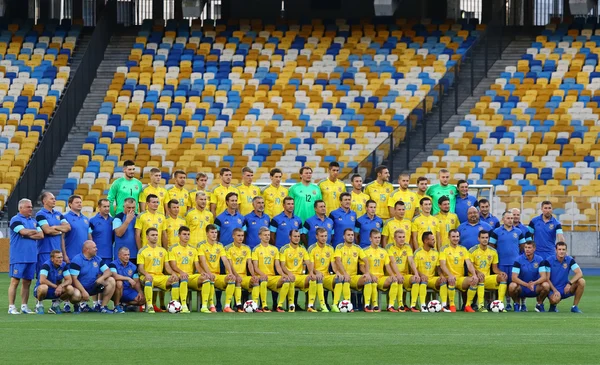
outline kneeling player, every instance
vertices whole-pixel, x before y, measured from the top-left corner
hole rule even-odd
[[[48,311],[51,314],[60,314],[59,300],[66,300],[74,302],[78,302],[82,299],[80,292],[72,286],[72,279],[66,263],[63,260],[63,256],[61,250],[53,250],[50,254],[50,259],[42,263],[40,271],[38,274],[38,280],[34,289],[34,295],[37,299],[36,310],[36,314],[44,314],[43,300],[48,299],[52,300],[52,304]]]
[[[372,312],[371,303],[373,287],[377,288],[377,283],[373,282],[369,269],[369,261],[364,252],[358,245],[354,244],[354,231],[348,227],[343,233],[344,242],[337,246],[335,252],[335,263],[334,270],[336,270],[336,274],[344,277],[344,283],[350,283],[349,287],[343,286],[343,293],[344,299],[349,300],[351,299],[350,289],[358,290],[362,290],[365,304],[364,312]],[[358,274],[358,264],[359,260],[363,260],[363,275]]]
[[[233,243],[225,247],[233,274],[236,278],[236,284],[234,296],[238,312],[244,312],[241,304],[242,300],[242,289],[251,293],[251,299],[258,304],[259,298],[259,277],[255,273],[251,255],[251,250],[248,245],[243,244],[244,240],[244,231],[238,227],[233,230]]]
[[[315,300],[317,288],[316,287],[316,277],[313,271],[313,266],[309,255],[305,248],[299,245],[301,236],[298,230],[292,229],[289,235],[290,239],[290,243],[282,247],[280,251],[280,261],[282,269],[290,279],[290,287],[288,291],[288,303],[292,303],[288,307],[288,312],[295,312],[295,306],[294,302],[295,294],[295,288],[297,287],[301,290],[308,291],[308,299],[307,312],[315,312],[313,305]],[[309,274],[304,274],[304,266],[306,266],[306,272]]]
[[[398,291],[398,280],[396,275],[385,276],[385,272],[389,273],[393,273],[390,264],[390,259],[387,251],[380,246],[381,238],[381,233],[376,229],[370,230],[370,246],[364,250],[364,252],[369,262],[370,271],[372,282],[372,289],[371,302],[373,307],[373,311],[378,312],[380,311],[378,303],[378,290],[389,291],[389,297],[391,298],[388,302],[388,312],[397,312],[393,305]]]
[[[567,255],[567,247],[566,243],[561,241],[556,243],[555,249],[557,254],[548,257],[544,262],[545,271],[549,274],[549,282],[551,289],[549,294],[550,306],[549,312],[558,312],[557,305],[561,300],[569,297],[574,296],[573,306],[571,308],[571,312],[578,313],[582,313],[577,306],[583,294],[585,287],[585,282],[582,271],[573,258]],[[569,271],[573,271],[575,275],[569,280]]]
[[[419,297],[422,312],[427,312],[426,302],[427,288],[439,291],[440,297],[447,298],[447,289],[446,278],[442,276],[436,276],[438,268],[440,264],[440,257],[444,260],[444,256],[435,249],[435,236],[431,231],[427,231],[422,234],[423,246],[415,251],[414,256],[420,280],[419,293]],[[411,312],[420,312],[416,307],[416,298],[411,296]]]
[[[331,274],[330,267],[335,265],[334,258],[334,250],[332,246],[327,244],[328,238],[328,231],[321,227],[316,229],[317,242],[309,247],[308,251],[313,265],[313,269],[316,279],[316,291],[320,304],[320,308],[321,312],[328,312],[324,289],[334,292],[333,305],[331,308],[333,312],[339,312],[338,303],[342,294],[343,282],[343,277],[336,274]],[[309,303],[310,307],[315,303]]]
[[[529,241],[524,244],[524,253],[520,255],[514,263],[512,269],[512,281],[508,287],[508,294],[514,300],[514,312],[527,312],[525,304],[520,305],[521,301],[518,299],[533,297],[537,297],[536,312],[545,312],[543,302],[548,295],[550,287],[545,274],[546,268],[542,265],[543,259],[539,256],[534,254],[536,247],[534,241]]]
[[[411,290],[411,298],[414,298],[414,307],[418,298],[420,280],[413,256],[413,251],[409,244],[406,244],[406,231],[403,229],[397,229],[394,233],[394,239],[395,243],[391,243],[385,246],[390,258],[390,267],[393,271],[388,274],[396,276],[398,284],[397,298],[389,297],[389,301],[392,306],[396,300],[398,304],[397,312],[405,312],[406,308],[403,303],[403,295],[404,289]],[[411,275],[409,271],[409,267],[415,275]]]
[[[259,231],[260,244],[255,247],[252,252],[252,258],[255,272],[260,277],[260,294],[262,305],[262,311],[266,312],[270,312],[267,302],[267,289],[278,292],[279,294],[277,308],[277,312],[285,312],[283,306],[289,290],[290,282],[290,278],[282,271],[279,259],[279,253],[276,247],[269,244],[271,231],[266,227],[261,227]]]
[[[505,298],[507,287],[507,275],[498,268],[498,256],[496,250],[488,246],[489,238],[489,232],[483,230],[478,233],[479,245],[472,247],[470,251],[471,260],[473,263],[477,273],[478,281],[477,295],[478,297],[478,310],[481,312],[487,312],[484,303],[485,290],[497,290],[499,301]],[[473,312],[470,302],[466,302],[465,312]],[[494,274],[490,274],[491,270]]]
[[[162,247],[157,245],[159,238],[158,229],[151,227],[146,230],[147,244],[138,252],[137,261],[139,273],[141,274],[140,281],[144,283],[144,294],[146,301],[146,309],[147,313],[155,313],[153,305],[153,288],[158,288],[165,291],[173,287],[179,287],[179,277],[174,273],[169,265],[164,265],[168,255],[166,250]],[[164,269],[170,275],[163,275]]]
[[[116,283],[116,287],[113,296],[113,301],[115,304],[115,313],[123,313],[124,311],[123,305],[129,305],[140,306],[144,304],[145,300],[139,277],[137,266],[130,261],[130,250],[126,247],[121,247],[118,251],[118,258],[110,263],[108,266]]]

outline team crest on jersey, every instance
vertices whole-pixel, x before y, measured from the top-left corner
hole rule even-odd
[[[469,199],[467,202],[468,207],[469,206],[473,205],[472,204],[472,203]]]
[[[194,256],[193,255],[192,251],[188,251],[188,256],[190,257]]]
[[[407,256],[407,252],[405,251],[403,251],[402,254],[402,256]]]
[[[537,264],[539,263],[535,263],[534,262],[533,267],[537,269],[539,265]]]
[[[432,255],[431,257],[431,261],[434,261],[435,259],[435,255]]]
[[[549,227],[550,230],[554,229],[554,224],[550,224]]]
[[[355,251],[353,254],[353,257],[357,257],[357,253]]]
[[[17,275],[19,271],[17,270],[19,269],[14,269],[13,271],[13,275]]]
[[[566,262],[564,263],[562,264],[564,265],[562,265],[564,269],[567,269],[568,266]]]
[[[89,224],[88,220],[86,219],[84,219],[85,224]],[[551,227],[551,229],[552,229],[552,228]]]
[[[461,256],[463,256],[463,252],[459,252],[459,256],[463,257]]]
[[[133,188],[136,190],[140,189],[139,188],[137,185]]]
[[[230,221],[226,220],[224,221],[224,225],[226,225],[230,223],[228,222]]]
[[[353,216],[351,216],[350,219],[351,221],[355,221],[355,217]]]
[[[298,227],[298,223],[296,220],[294,223],[295,228],[296,227]]]
[[[517,233],[513,233],[513,238],[518,238],[518,237]]]
[[[492,257],[493,256],[489,255],[487,257],[489,262],[490,260],[491,262]]]
[[[241,219],[238,218],[237,220],[238,224],[241,224],[242,223]]]
[[[326,225],[328,229],[331,229],[332,228],[331,225],[332,227],[331,223],[327,223]]]
[[[210,219],[207,215],[205,218],[205,221],[209,222]]]
[[[380,228],[380,223],[378,222],[376,222],[375,226],[376,224],[376,228]]]
[[[456,222],[454,221],[456,220],[452,219],[450,220],[451,224],[454,224]]]
[[[55,219],[58,220],[60,219],[60,216],[59,215],[55,215]]]
[[[161,192],[159,192],[159,196],[162,197],[164,196],[164,194],[161,190]]]
[[[130,268],[127,273],[128,273],[129,277],[130,276],[134,273],[133,272]]]
[[[159,223],[162,223],[162,218],[159,217],[158,220]]]
[[[484,228],[480,226],[479,228],[478,226],[478,231],[484,230],[482,229]]]
[[[274,256],[275,255],[275,251],[271,250],[270,253],[271,256]]]
[[[324,255],[328,258],[330,258],[330,253],[328,252]]]
[[[382,254],[379,255],[381,260],[382,259],[384,258],[384,255]]]
[[[162,257],[163,255],[163,253],[161,252],[159,252],[159,257]]]
[[[93,262],[93,266],[96,267],[98,267],[98,263],[97,262]]]

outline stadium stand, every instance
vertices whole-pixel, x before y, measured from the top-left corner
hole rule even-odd
[[[78,158],[57,198],[60,208],[72,193],[84,195],[84,205],[94,206],[98,199],[106,194],[111,181],[121,176],[119,167],[125,159],[135,160],[144,183],[149,182],[145,174],[152,166],[161,168],[166,183],[175,169],[182,169],[188,173],[188,186],[192,187],[196,172],[206,172],[211,179],[224,166],[240,170],[245,166],[252,167],[259,180],[268,180],[268,171],[275,166],[281,168],[288,183],[297,180],[299,168],[304,165],[314,167],[316,180],[326,177],[326,164],[335,160],[341,164],[343,175],[348,174],[394,131],[399,143],[404,139],[407,120],[425,103],[427,111],[438,100],[440,83],[448,87],[453,81],[454,74],[447,71],[457,65],[485,27],[481,25],[425,22],[421,24],[399,20],[391,23],[345,22],[325,23],[316,19],[310,23],[273,25],[252,21],[212,25],[196,23],[179,25],[175,21],[155,22],[147,20],[143,22],[128,62],[116,70],[114,78]]]
[[[70,60],[82,28],[82,24],[72,24],[68,18],[60,22],[50,21],[34,24],[31,20],[7,23],[0,20],[0,188],[0,210],[22,174],[41,138],[68,82],[71,71]]]

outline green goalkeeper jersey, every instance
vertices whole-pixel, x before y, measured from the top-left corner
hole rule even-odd
[[[432,200],[432,210],[431,215],[435,215],[439,213],[440,209],[438,203],[438,199],[443,196],[447,196],[450,201],[450,212],[455,213],[456,196],[458,195],[457,187],[453,185],[449,185],[443,186],[440,184],[436,184],[429,187],[424,195],[430,196]]]
[[[297,216],[302,219],[303,223],[309,218],[315,215],[314,202],[322,199],[321,191],[318,185],[312,183],[306,186],[302,183],[298,183],[289,188],[289,196],[293,198],[295,206],[294,213]]]
[[[138,212],[139,195],[142,191],[142,185],[141,181],[135,178],[128,180],[124,177],[115,180],[111,186],[107,197],[109,201],[111,215],[114,216],[123,211],[123,207],[124,201],[128,198],[132,198],[136,201],[135,211]]]

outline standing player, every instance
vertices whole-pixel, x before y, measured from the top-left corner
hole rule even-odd
[[[397,312],[393,305],[394,303],[393,298],[397,298],[398,288],[397,278],[394,274],[390,266],[390,259],[387,251],[381,247],[381,233],[376,228],[370,232],[371,245],[364,252],[369,262],[369,267],[372,283],[372,290],[371,301],[374,312],[379,312],[378,295],[378,290],[389,291],[389,298],[392,298],[388,303],[388,312]],[[386,272],[393,275],[385,275]]]
[[[226,203],[227,207],[226,210],[215,218],[214,224],[217,228],[219,233],[219,241],[226,245],[233,243],[233,229],[238,228],[243,228],[244,217],[238,211],[238,193],[228,193],[226,197]]]
[[[189,193],[189,201],[188,205],[191,207],[196,207],[197,205],[196,199],[198,193],[203,193],[206,197],[206,201],[204,209],[210,212],[210,197],[211,193],[205,189],[208,181],[208,177],[204,172],[200,172],[196,174],[196,185],[197,183],[196,189],[191,190]]]
[[[313,171],[309,166],[303,166],[299,172],[301,176],[301,182],[294,184],[289,190],[289,195],[294,201],[294,214],[300,218],[303,222],[307,219],[315,214],[314,207],[314,202],[317,200],[322,200],[322,193],[319,187],[315,184],[311,183]]]
[[[118,258],[118,252],[121,247],[126,247],[129,249],[130,257],[130,261],[137,265],[136,259],[137,259],[138,248],[136,242],[135,223],[136,225],[137,215],[135,212],[135,200],[132,198],[127,198],[124,203],[124,207],[122,212],[117,214],[114,218],[112,227],[115,239],[114,244],[114,256]]]
[[[457,229],[460,223],[457,215],[449,211],[450,205],[449,198],[443,196],[438,200],[438,204],[440,209],[439,213],[435,216],[438,220],[438,226],[439,230],[436,238],[438,243],[443,247],[450,244],[449,234],[450,230]]]
[[[414,218],[411,226],[412,236],[412,246],[415,252],[417,248],[423,247],[423,240],[422,242],[423,233],[428,232],[432,232],[437,237],[439,233],[439,220],[431,214],[432,210],[432,200],[428,197],[420,199],[420,215]],[[438,251],[441,247],[439,242],[436,243]]]
[[[582,313],[578,306],[578,304],[583,294],[585,287],[585,282],[582,271],[573,258],[567,255],[567,246],[565,242],[560,241],[556,243],[556,254],[547,258],[542,264],[549,276],[550,292],[548,296],[550,303],[549,312],[558,312],[557,306],[561,300],[574,296],[573,306],[571,308],[571,312],[578,313]],[[569,279],[569,273],[573,270],[574,276]]]
[[[500,227],[500,221],[496,217],[491,214],[490,209],[490,204],[489,200],[485,199],[480,199],[478,205],[479,205],[480,213],[480,220],[485,222],[489,224],[493,229]]]
[[[299,230],[292,230],[289,235],[290,243],[282,247],[280,251],[280,264],[283,271],[290,279],[290,286],[288,290],[288,304],[288,312],[295,312],[295,287],[303,291],[308,291],[307,312],[315,312],[314,303],[316,296],[316,277],[313,271],[313,267],[310,256],[305,248],[299,245],[301,240],[301,236]]]
[[[467,213],[468,219],[467,221],[460,224],[458,230],[460,234],[461,240],[460,244],[469,250],[478,244],[478,233],[481,231],[491,232],[492,228],[490,225],[484,222],[480,221],[479,211],[474,207],[469,208]]]
[[[359,217],[366,214],[366,205],[367,201],[371,199],[369,195],[365,194],[362,190],[363,186],[363,181],[362,177],[358,174],[354,174],[351,179],[352,186],[353,188],[351,192],[351,210],[355,212],[357,215]]]
[[[206,210],[208,197],[204,191],[197,191],[195,197],[194,208],[188,211],[185,219],[187,228],[190,228],[191,234],[190,240],[192,245],[196,246],[201,242],[206,240],[206,225],[214,223],[214,218],[210,210]]]
[[[459,180],[457,184],[458,194],[456,201],[455,212],[459,219],[460,223],[467,221],[467,212],[470,207],[478,207],[478,202],[476,197],[469,194],[469,183],[465,180]]]
[[[536,297],[537,301],[535,310],[538,312],[545,312],[543,302],[548,295],[550,290],[550,286],[546,276],[546,267],[542,265],[543,260],[541,256],[535,254],[535,242],[529,241],[524,244],[524,253],[517,258],[512,267],[512,281],[508,287],[508,292],[514,301],[514,312],[527,312],[527,308],[524,301],[519,300],[531,297]]]
[[[36,220],[32,217],[33,209],[31,201],[27,199],[21,199],[18,204],[19,213],[10,220],[9,274],[11,279],[8,290],[8,295],[9,303],[8,314],[35,314],[27,306],[31,281],[35,275],[37,256],[37,249],[38,241],[44,238],[42,230],[37,224]],[[23,285],[21,289],[21,313],[17,310],[14,304],[16,296],[16,291],[22,278]]]
[[[153,305],[153,288],[155,287],[165,291],[173,287],[179,287],[179,278],[172,270],[169,264],[165,264],[168,257],[168,253],[159,243],[159,231],[154,226],[146,229],[144,237],[146,238],[147,242],[141,250],[139,250],[137,259],[138,269],[140,275],[140,282],[144,282],[144,296],[146,300],[146,311],[151,314],[155,313],[156,309]],[[168,275],[162,274],[165,270]]]
[[[397,230],[402,229],[410,240],[412,230],[412,222],[404,217],[405,211],[405,204],[402,200],[395,203],[394,210],[394,217],[386,222],[383,228],[382,237],[383,235],[383,246],[386,247],[388,243],[392,241],[394,235]]]
[[[179,287],[173,287],[172,292],[172,299],[181,302],[182,308],[181,313],[190,313],[187,305],[188,286],[193,291],[200,291],[200,283],[205,281],[201,274],[194,274],[195,270],[201,273],[198,256],[198,251],[193,247],[189,245],[190,237],[190,230],[187,226],[182,226],[178,229],[179,243],[170,247],[168,257],[169,264],[174,273],[179,277]]]
[[[421,306],[421,312],[427,312],[427,305],[426,297],[428,288],[439,291],[441,299],[447,298],[447,282],[445,276],[438,276],[437,268],[440,266],[440,260],[445,260],[444,254],[435,250],[436,245],[434,232],[427,231],[422,234],[421,240],[423,245],[414,252],[414,259],[416,263],[417,270],[420,281],[419,292],[419,299]],[[416,296],[411,296],[411,312],[420,312],[416,307]]]
[[[525,237],[525,241],[528,242],[532,241],[533,239],[532,235],[527,226],[524,225],[521,221],[521,213],[519,209],[515,208],[509,210],[512,213],[513,217],[513,226],[518,229],[523,233]]]
[[[472,303],[477,292],[478,278],[470,258],[470,254],[464,246],[459,245],[460,239],[460,233],[455,229],[449,230],[449,244],[444,246],[442,252],[444,258],[440,260],[440,267],[447,279],[448,284],[449,308],[449,312],[456,312],[455,301],[455,289],[457,288],[463,292],[467,291],[467,303]],[[465,264],[470,276],[465,276]]]
[[[92,240],[96,243],[98,250],[98,254],[102,259],[102,265],[107,265],[112,262],[113,254],[113,235],[112,228],[113,218],[109,215],[110,207],[109,203],[107,199],[100,199],[98,202],[98,213],[88,221],[90,227]]]
[[[344,233],[347,229],[351,229],[354,233],[357,219],[356,213],[350,210],[351,200],[351,194],[344,192],[339,197],[341,203],[339,208],[331,212],[329,217],[333,222],[333,235],[332,242],[334,246],[344,242]]]
[[[556,240],[564,243],[564,237],[561,223],[553,217],[552,212],[553,210],[551,201],[544,201],[541,203],[542,215],[533,218],[530,222],[528,228],[533,237],[533,241],[536,242],[536,254],[540,255],[542,258],[546,258],[554,254]]]
[[[116,283],[114,294],[112,299],[115,305],[115,313],[123,313],[124,309],[123,305],[141,306],[145,303],[145,299],[139,277],[137,266],[130,261],[130,253],[129,249],[125,247],[121,247],[118,251],[118,258],[111,262],[108,266]]]
[[[179,217],[184,218],[190,206],[189,203],[189,191],[184,187],[186,182],[186,176],[185,172],[181,170],[176,170],[173,175],[174,179],[174,185],[167,190],[168,195],[164,202],[168,202],[172,200],[177,200],[179,203]]]
[[[385,220],[390,218],[390,213],[387,205],[390,194],[394,191],[393,185],[388,182],[390,176],[388,168],[382,165],[377,167],[375,171],[376,175],[376,180],[366,185],[364,192],[373,200],[377,203],[377,208],[376,215]]]
[[[386,246],[390,259],[390,264],[391,272],[388,273],[396,276],[398,284],[398,290],[396,299],[390,296],[389,300],[392,305],[396,300],[398,305],[397,312],[404,312],[408,309],[404,306],[403,299],[403,293],[404,289],[411,291],[411,298],[414,298],[413,308],[416,304],[416,299],[418,298],[420,287],[420,279],[416,265],[414,261],[413,250],[406,241],[407,233],[402,229],[397,229],[394,234],[394,243],[390,243]],[[409,268],[412,270],[413,275],[410,275]]]
[[[239,192],[239,211],[241,215],[245,216],[250,213],[253,209],[253,199],[256,197],[261,195],[260,189],[254,185],[252,185],[254,173],[252,169],[248,167],[244,167],[242,170],[242,183],[236,187]]]
[[[38,226],[43,230],[44,238],[38,241],[37,256],[37,264],[36,273],[38,273],[44,263],[50,259],[50,253],[54,250],[61,250],[61,235],[62,235],[70,231],[71,227],[70,225],[61,213],[55,210],[56,200],[55,196],[49,192],[45,192],[41,195],[41,199],[43,206],[35,216]]]
[[[158,245],[160,246],[162,233],[166,228],[166,217],[158,212],[159,198],[155,195],[151,194],[146,197],[147,209],[146,211],[138,216],[135,223],[135,241],[139,251],[140,249],[148,243],[148,239],[144,233],[147,232],[148,228],[154,228],[158,231],[159,235]],[[163,248],[168,244],[165,241]]]
[[[48,299],[52,300],[52,306],[47,312],[51,314],[61,314],[58,300],[68,300],[76,302],[80,300],[81,294],[72,285],[72,279],[67,265],[63,260],[61,250],[53,250],[50,254],[50,259],[43,263],[41,267],[36,285],[33,292],[36,299],[37,297],[36,314],[44,314],[43,300]]]
[[[67,232],[62,236],[61,247],[63,254],[63,258],[65,262],[70,263],[72,258],[82,252],[83,244],[86,240],[91,240],[91,232],[88,218],[81,213],[82,207],[82,200],[80,196],[76,195],[71,195],[68,200],[68,204],[70,209],[64,216],[67,221],[71,226],[71,230]]]
[[[251,293],[251,299],[257,304],[260,296],[259,278],[255,273],[252,261],[252,251],[250,247],[243,244],[244,240],[244,230],[237,228],[233,230],[233,243],[225,247],[232,271],[236,278],[236,285],[234,293],[235,300],[238,312],[244,312],[241,305],[242,299],[242,289]]]
[[[345,185],[338,177],[340,170],[340,166],[338,162],[333,161],[329,163],[328,169],[329,175],[327,179],[321,181],[318,185],[321,191],[323,201],[325,202],[327,209],[326,215],[328,215],[335,209],[339,208],[340,204],[339,197],[342,193],[347,191]]]
[[[365,214],[357,219],[355,227],[355,232],[357,235],[357,241],[359,242],[359,246],[363,249],[369,247],[370,243],[370,234],[371,230],[375,229],[381,232],[384,226],[383,220],[379,217],[375,215],[376,211],[376,203],[372,200],[368,200],[366,203],[366,214]]]
[[[302,241],[305,247],[309,247],[313,245],[317,241],[316,232],[317,228],[322,228],[326,229],[328,234],[328,238],[332,237],[334,224],[333,220],[326,215],[327,210],[326,207],[325,202],[321,200],[317,200],[314,204],[316,214],[305,221],[303,226],[302,233]]]
[[[432,198],[428,195],[426,193],[428,189],[428,179],[422,176],[417,178],[417,191],[415,192],[420,200],[425,197],[429,197],[430,199]]]
[[[327,243],[328,239],[328,234],[326,229],[322,228],[317,228],[316,232],[317,242],[308,249],[311,261],[313,262],[313,269],[316,279],[316,290],[320,305],[321,312],[328,312],[324,292],[324,288],[334,293],[332,312],[339,312],[337,305],[340,299],[342,292],[343,280],[343,276],[332,275],[330,268],[334,263],[334,248]]]
[[[389,216],[392,217],[394,216],[395,206],[396,202],[401,201],[405,202],[405,218],[411,221],[415,217],[415,212],[418,207],[418,203],[420,200],[416,193],[413,192],[408,189],[410,180],[410,175],[406,174],[400,174],[398,178],[399,188],[395,190],[391,193],[389,198],[387,204],[389,211]]]
[[[255,196],[252,203],[254,208],[254,210],[244,217],[243,229],[246,233],[246,244],[252,249],[257,246],[260,242],[259,231],[261,227],[269,227],[271,219],[268,215],[264,213],[264,209],[265,205],[264,198],[260,196]]]
[[[230,169],[225,167],[221,169],[219,174],[221,180],[220,184],[213,190],[210,196],[210,210],[214,217],[216,217],[225,211],[226,207],[226,196],[230,193],[235,193],[239,195],[239,190],[231,185],[232,173]]]
[[[180,217],[179,211],[180,211],[179,201],[175,199],[171,199],[167,204],[167,209],[168,215],[165,222],[165,230],[163,230],[161,239],[162,245],[165,249],[170,250],[168,249],[179,242],[179,228],[186,225],[186,221]]]
[[[427,195],[432,198],[430,199],[437,202],[442,196],[447,196],[450,201],[450,212],[454,213],[455,211],[456,197],[458,193],[457,187],[453,185],[449,185],[450,176],[450,172],[446,169],[441,169],[439,172],[439,183],[434,185],[430,186],[425,193]],[[433,208],[432,214],[434,215],[438,214],[439,210],[439,206],[435,205]]]
[[[505,297],[507,286],[507,275],[498,268],[498,255],[495,249],[488,246],[489,238],[489,232],[481,230],[478,234],[479,245],[475,246],[470,249],[471,259],[474,265],[478,278],[478,287],[477,291],[479,312],[487,312],[484,305],[484,296],[485,290],[498,290],[498,299],[502,301]],[[471,303],[467,303],[465,307],[465,311],[470,311],[466,308],[471,306]],[[494,274],[490,274],[491,270]]]
[[[136,168],[134,162],[130,160],[126,160],[123,164],[123,170],[124,176],[119,178],[113,182],[109,189],[108,198],[110,206],[110,210],[111,216],[114,216],[122,211],[122,209],[125,199],[129,198],[133,198],[136,203],[136,214],[137,212],[137,207],[139,200],[139,196],[142,191],[143,186],[140,180],[134,177]]]
[[[285,187],[281,186],[282,172],[279,168],[275,168],[270,171],[271,184],[262,191],[262,195],[265,200],[265,212],[269,217],[273,217],[279,214],[283,211],[283,199],[288,195],[288,191]]]
[[[259,230],[259,235],[261,239],[261,243],[252,250],[252,258],[255,274],[259,276],[260,284],[260,294],[262,309],[263,312],[270,312],[267,302],[267,289],[274,291],[279,293],[277,308],[277,312],[284,312],[283,306],[289,290],[290,280],[284,273],[280,266],[279,253],[276,247],[269,244],[271,234],[268,228],[264,227]]]
[[[343,277],[342,293],[345,300],[351,300],[351,289],[363,291],[364,301],[364,312],[373,312],[371,304],[373,285],[377,288],[377,283],[373,283],[369,269],[369,261],[364,252],[358,245],[354,244],[354,232],[350,227],[343,232],[344,242],[337,245],[334,255],[335,261],[334,269],[337,275]],[[361,268],[363,271],[363,275],[358,274],[358,268],[359,260],[363,261]],[[333,305],[337,307],[334,299]]]
[[[271,244],[276,246],[278,250],[288,243],[290,231],[294,229],[299,230],[302,226],[302,219],[294,214],[295,208],[294,206],[295,202],[291,197],[285,197],[283,201],[284,211],[278,215],[272,218],[269,227],[271,232],[270,236]]]
[[[154,167],[150,169],[150,183],[144,188],[139,196],[139,200],[140,212],[146,211],[146,199],[148,195],[152,194],[157,196],[159,200],[158,212],[162,214],[166,215],[165,206],[168,200],[168,194],[167,189],[161,186],[162,176],[160,169]]]

